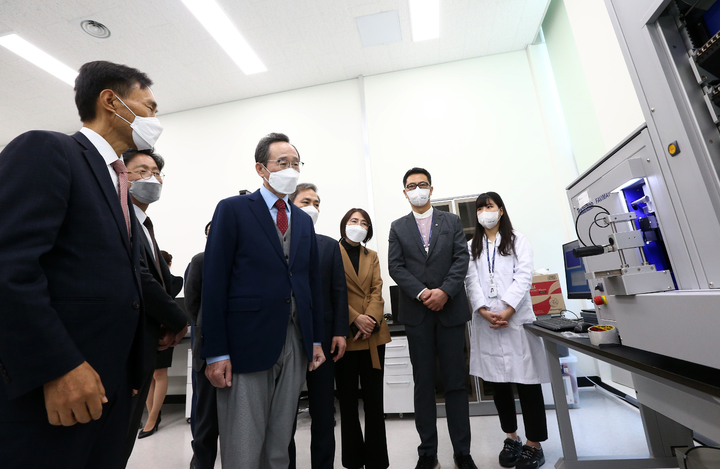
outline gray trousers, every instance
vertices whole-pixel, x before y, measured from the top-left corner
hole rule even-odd
[[[222,469],[287,469],[289,464],[288,446],[292,438],[293,426],[296,416],[298,400],[306,375],[308,360],[303,348],[300,333],[292,321],[288,325],[285,344],[276,364],[270,370],[246,374],[232,373],[232,387],[217,389],[218,424],[219,428]]]

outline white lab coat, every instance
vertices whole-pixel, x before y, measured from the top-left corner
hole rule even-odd
[[[473,312],[470,363],[470,373],[486,381],[507,383],[536,384],[550,381],[542,339],[525,331],[523,325],[534,321],[535,317],[529,292],[532,284],[533,268],[533,253],[530,244],[525,236],[515,230],[515,255],[503,256],[496,252],[494,278],[498,293],[497,298],[487,298],[490,282],[487,250],[483,236],[483,250],[478,259],[473,260],[471,255],[465,282],[467,293]],[[489,323],[478,312],[481,306],[497,314],[508,306],[512,306],[516,311],[510,319],[508,328],[491,329]],[[492,264],[493,243],[489,243],[490,264]],[[502,236],[498,233],[494,245],[498,247]],[[472,243],[468,243],[469,250]]]

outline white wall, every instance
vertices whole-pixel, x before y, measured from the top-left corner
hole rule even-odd
[[[166,159],[166,179],[161,200],[148,209],[148,214],[153,218],[160,247],[174,255],[173,272],[181,276],[193,255],[204,249],[204,226],[211,219],[218,200],[238,194],[239,189],[257,190],[262,182],[254,168],[254,151],[259,138],[270,132],[285,132],[298,149],[305,164],[299,181],[317,183],[322,200],[321,213],[317,228],[318,232],[338,237],[337,222],[348,204],[363,205],[367,199],[361,144],[362,140],[357,83],[351,80],[198,109],[159,117],[165,129],[156,148]]]
[[[528,236],[535,250],[535,265],[562,273],[560,245],[570,239],[557,215],[567,213],[566,202],[559,198],[543,122],[526,53],[521,51],[365,78],[367,111],[375,204],[378,208],[375,219],[378,235],[377,245],[386,283],[391,282],[387,273],[387,234],[391,221],[410,212],[410,207],[402,193],[402,178],[406,170],[414,166],[424,167],[432,173],[435,199],[494,191],[503,197],[516,229]]]
[[[436,198],[473,194],[493,189],[503,196],[516,228],[527,235],[535,248],[536,266],[562,273],[561,244],[573,238],[557,215],[567,213],[566,201],[558,195],[565,178],[557,179],[526,52],[522,51],[364,78],[373,192],[376,209],[373,218],[376,236],[370,247],[379,251],[385,287],[393,283],[387,272],[387,236],[391,221],[411,211],[402,193],[402,175],[412,166],[424,166],[432,173]],[[162,199],[147,211],[154,221],[160,246],[175,256],[172,271],[180,276],[191,257],[205,247],[202,231],[220,199],[237,194],[238,189],[256,190],[261,182],[254,169],[254,148],[259,138],[270,131],[286,132],[306,163],[300,180],[318,184],[322,202],[317,231],[338,238],[338,221],[349,207],[368,207],[362,136],[359,82],[351,80],[173,114],[159,117],[166,129],[156,148],[167,159],[166,178]]]

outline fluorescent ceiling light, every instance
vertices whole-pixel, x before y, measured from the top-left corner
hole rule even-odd
[[[0,37],[0,46],[4,47],[68,84],[74,86],[78,72],[67,66],[14,33]]]
[[[409,0],[411,22],[412,36],[415,42],[438,38],[440,34],[439,27],[439,17],[440,5],[439,0]]]
[[[242,36],[215,0],[181,0],[185,5],[238,66],[246,75],[268,71],[265,66]]]

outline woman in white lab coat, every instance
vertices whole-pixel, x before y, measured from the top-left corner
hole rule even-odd
[[[476,199],[477,219],[474,238],[469,242],[470,260],[465,284],[473,312],[471,342],[470,373],[492,384],[494,401],[500,418],[502,430],[507,434],[499,459],[501,466],[522,469],[537,468],[545,462],[540,442],[547,440],[547,428],[541,382],[550,382],[542,339],[524,331],[523,324],[535,321],[529,292],[532,284],[533,252],[527,238],[513,228],[502,198],[496,192],[486,192]],[[513,382],[517,389],[521,405],[527,441],[524,446],[517,434],[517,421],[513,392]]]

